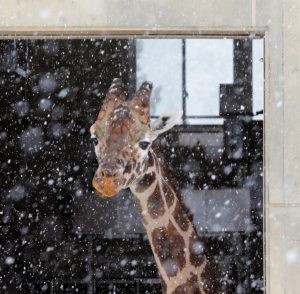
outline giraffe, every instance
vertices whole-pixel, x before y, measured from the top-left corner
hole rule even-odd
[[[182,293],[220,293],[214,280],[216,270],[205,254],[206,249],[203,240],[197,234],[178,197],[178,193],[166,169],[162,158],[155,150],[152,145],[157,136],[167,131],[175,125],[181,117],[182,113],[165,114],[158,118],[154,123],[150,124],[149,111],[149,102],[152,89],[152,83],[144,82],[131,100],[126,100],[124,85],[120,79],[114,79],[106,95],[105,99],[95,122],[90,128],[91,136],[94,142],[96,155],[99,165],[92,180],[92,184],[97,194],[103,197],[112,197],[123,189],[129,188],[133,194],[140,210],[143,224],[147,233],[161,279],[163,292],[177,294]]]

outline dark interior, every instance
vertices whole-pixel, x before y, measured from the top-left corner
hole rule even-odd
[[[95,39],[25,40],[0,40],[0,162],[1,166],[0,231],[0,293],[161,293],[160,284],[154,260],[132,196],[128,190],[107,201],[95,195],[91,186],[91,180],[97,164],[88,129],[96,117],[107,90],[113,78],[120,76],[127,87],[129,96],[135,91],[136,84],[135,39]],[[252,78],[251,40],[234,40],[234,85],[220,85],[220,117],[224,117],[224,125],[179,125],[159,140],[160,149],[167,161],[171,172],[182,192],[182,200],[188,208],[195,207],[192,216],[197,231],[204,236],[211,257],[217,261],[222,273],[222,285],[224,293],[263,293],[263,120],[253,120],[252,106]],[[240,111],[240,104],[246,105],[244,111]]]

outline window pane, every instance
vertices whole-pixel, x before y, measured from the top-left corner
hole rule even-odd
[[[213,39],[211,40],[205,39],[201,40],[197,39],[186,39],[186,83],[188,95],[187,102],[187,116],[192,115],[219,115],[219,85],[226,83],[233,83],[233,41],[224,39],[217,40]]]
[[[264,106],[263,107],[264,97],[264,47],[263,49],[264,44],[262,39],[258,39],[260,40],[253,40],[253,112],[254,114],[259,111],[263,110]],[[256,116],[253,118],[262,120],[263,119],[263,115],[261,114]]]
[[[186,123],[190,125],[222,125],[224,123],[224,119],[222,118],[187,118]]]
[[[160,39],[140,39],[136,41],[137,49],[137,87],[145,80],[153,81],[154,86],[151,101],[151,115],[159,115],[170,110],[170,106],[171,104],[173,109],[182,109],[182,40],[176,39],[171,40],[167,39],[162,40]]]

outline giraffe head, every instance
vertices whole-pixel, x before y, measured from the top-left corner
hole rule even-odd
[[[152,143],[158,135],[172,128],[181,117],[182,113],[165,114],[160,117],[152,124],[150,124],[149,105],[149,101],[153,85],[149,82],[144,82],[134,96],[130,100],[126,100],[124,92],[124,86],[121,80],[115,78],[109,89],[96,121],[90,128],[91,136],[94,142],[96,154],[99,166],[94,176],[92,184],[98,194],[105,197],[111,197],[118,193],[119,191],[128,187],[138,178],[143,174],[146,168],[148,153]]]

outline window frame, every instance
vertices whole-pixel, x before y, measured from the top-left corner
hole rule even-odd
[[[210,39],[219,38],[243,38],[247,37],[264,39],[264,100],[263,105],[265,110],[268,110],[267,101],[270,101],[270,49],[269,45],[270,39],[269,27],[243,28],[220,28],[178,27],[145,28],[129,27],[72,27],[58,28],[53,26],[45,28],[29,28],[19,27],[0,29],[0,40],[13,39],[79,39],[102,38],[118,38],[122,39],[148,38],[206,38]],[[265,111],[263,115],[263,139],[264,143],[263,150],[263,220],[264,247],[263,245],[264,281],[265,291],[269,292],[271,272],[270,265],[270,252],[271,242],[270,237],[266,238],[266,234],[270,232],[270,221],[267,217],[269,216],[267,205],[269,203],[270,193],[265,180],[269,179],[271,172],[269,171],[270,163],[270,159],[268,156],[270,147],[265,144],[270,141],[270,135],[266,135],[266,131],[269,127],[271,114]]]

